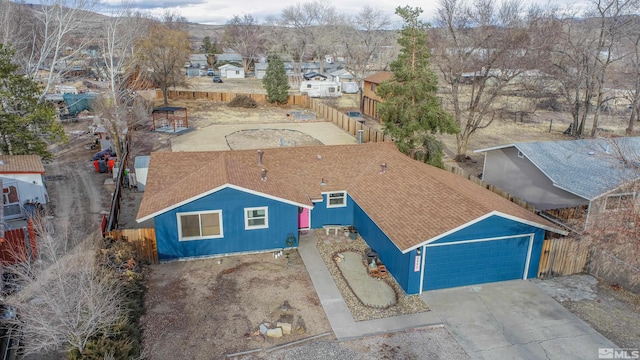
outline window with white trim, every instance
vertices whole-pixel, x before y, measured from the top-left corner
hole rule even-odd
[[[608,195],[605,202],[605,210],[619,210],[632,209],[635,197],[635,193],[624,193],[622,194],[616,194]]]
[[[258,229],[268,228],[268,207],[255,207],[253,208],[245,208],[245,230]]]
[[[214,210],[210,211],[177,213],[177,217],[179,238],[179,241],[184,241],[205,239],[218,238],[223,237],[222,210]]]
[[[327,208],[338,207],[345,207],[346,205],[346,192],[342,191],[340,192],[332,192],[327,194],[328,201],[327,204]]]

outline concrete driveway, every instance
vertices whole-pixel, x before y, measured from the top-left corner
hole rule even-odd
[[[474,359],[598,359],[598,348],[616,348],[616,346],[541,290],[536,284],[529,281],[516,280],[512,281],[425,292],[421,296],[431,309],[441,320],[465,351]]]

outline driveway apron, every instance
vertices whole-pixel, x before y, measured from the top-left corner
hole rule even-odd
[[[598,359],[598,348],[617,348],[614,344],[573,314],[531,282],[519,280],[425,292],[421,296],[431,309],[442,321],[454,337],[468,354],[475,359]]]

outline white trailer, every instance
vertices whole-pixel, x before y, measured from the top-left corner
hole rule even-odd
[[[341,97],[341,88],[340,83],[329,81],[324,81],[310,80],[308,81],[302,81],[300,87],[300,92],[304,94],[305,93],[310,97]]]

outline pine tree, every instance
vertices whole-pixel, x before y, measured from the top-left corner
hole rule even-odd
[[[378,111],[385,130],[395,140],[399,150],[413,158],[420,160],[435,166],[442,167],[443,145],[433,136],[438,133],[457,133],[459,130],[452,116],[444,111],[437,96],[438,84],[437,76],[430,67],[430,52],[427,42],[427,24],[418,19],[423,9],[407,6],[396,8],[396,14],[403,18],[404,24],[398,40],[401,50],[397,59],[391,63],[390,67],[394,75],[392,79],[381,83],[376,92],[384,101],[378,105]]]
[[[263,79],[263,84],[267,92],[267,100],[272,103],[281,104],[287,104],[288,91],[290,88],[287,75],[285,69],[284,64],[280,58],[276,56],[269,57],[269,64],[267,68],[265,76]]]
[[[19,71],[19,66],[11,62],[15,51],[0,43],[0,154],[15,155],[36,154],[48,159],[53,156],[47,149],[46,139],[52,142],[62,142],[66,140],[63,128],[55,120],[55,111],[51,104],[45,103],[38,103],[39,90],[37,84]]]

